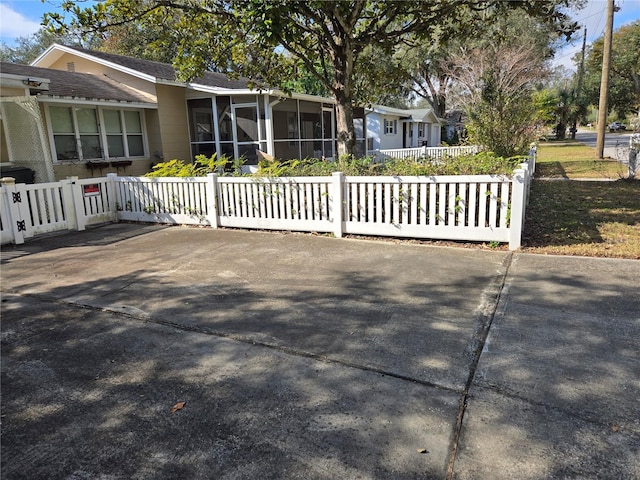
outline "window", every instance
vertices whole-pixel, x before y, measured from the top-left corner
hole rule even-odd
[[[389,135],[393,135],[397,134],[397,120],[389,120],[385,119],[384,122],[384,130],[385,134]]]
[[[141,111],[135,110],[107,109],[99,108],[59,106],[50,106],[48,110],[53,140],[54,155],[57,160],[90,160],[95,159],[145,157],[145,146]]]

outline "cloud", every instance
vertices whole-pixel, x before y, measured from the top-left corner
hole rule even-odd
[[[0,3],[0,30],[2,38],[15,38],[28,36],[38,31],[41,26],[39,22],[31,20],[19,13],[15,11],[9,6],[4,3]]]

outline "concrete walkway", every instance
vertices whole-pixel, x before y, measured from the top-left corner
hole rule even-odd
[[[375,479],[640,478],[640,355],[640,261],[535,256],[505,252],[431,247],[391,241],[361,241],[309,235],[115,224],[77,233],[42,238],[2,250],[2,479]]]

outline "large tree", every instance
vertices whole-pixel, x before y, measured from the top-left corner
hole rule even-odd
[[[208,68],[241,74],[270,85],[279,85],[301,65],[323,84],[336,101],[339,154],[354,152],[353,104],[357,99],[356,73],[369,84],[372,90],[390,79],[374,65],[364,68],[367,48],[373,48],[378,55],[391,56],[397,47],[410,39],[427,41],[450,32],[470,32],[471,28],[461,29],[460,24],[471,25],[482,20],[487,11],[497,15],[512,10],[518,10],[523,14],[542,19],[568,35],[576,29],[564,9],[578,0],[515,0],[507,2],[499,0],[414,0],[410,2],[371,0],[320,1],[316,0],[111,0],[82,9],[72,1],[63,2],[65,9],[73,13],[74,19],[67,24],[60,15],[52,14],[47,16],[48,25],[62,30],[91,34],[117,26],[177,16],[173,26],[164,33],[177,47],[174,64],[186,79],[195,77]]]
[[[551,59],[564,33],[542,19],[528,16],[515,11],[504,12],[491,9],[484,13],[484,21],[472,24],[474,35],[470,35],[464,28],[469,26],[464,23],[457,26],[461,29],[456,35],[453,31],[447,36],[439,36],[430,42],[414,42],[417,44],[404,47],[405,53],[402,59],[405,69],[409,74],[409,84],[416,95],[426,100],[437,115],[443,118],[447,110],[449,92],[454,80],[447,74],[451,69],[451,60],[461,52],[473,48],[485,48],[495,44],[524,45],[533,48],[541,59]]]
[[[630,24],[621,27],[613,33],[609,90],[609,110],[614,110],[622,118],[631,112],[640,113],[640,19]],[[599,37],[590,47],[585,66],[585,84],[584,93],[592,105],[598,105],[602,64],[604,39]]]

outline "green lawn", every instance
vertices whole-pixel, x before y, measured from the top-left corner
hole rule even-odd
[[[561,144],[546,143],[539,146],[536,179],[532,186],[530,202],[527,212],[523,241],[523,251],[531,253],[597,256],[640,259],[640,180],[622,180],[625,170],[616,162],[595,160],[594,149],[565,141]],[[568,179],[583,178],[603,178],[615,181],[563,181],[562,178]],[[546,180],[539,177],[555,178],[558,180]]]
[[[627,175],[626,168],[615,160],[597,160],[595,149],[573,141],[567,140],[560,142],[546,142],[539,144],[536,173],[536,177],[557,178],[594,178],[619,179]]]

